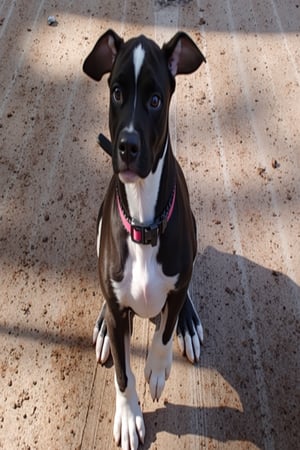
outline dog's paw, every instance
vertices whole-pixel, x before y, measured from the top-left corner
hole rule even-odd
[[[107,328],[105,318],[106,303],[104,303],[97,320],[94,327],[93,334],[93,344],[95,345],[96,353],[96,358],[99,363],[104,364],[108,359],[110,355],[110,343],[109,338],[107,332]]]
[[[145,377],[148,383],[149,383],[150,393],[153,401],[157,400],[158,401],[163,391],[165,384],[165,382],[168,378],[170,374],[172,362],[172,339],[170,343],[164,348],[162,342],[158,348],[158,343],[153,342],[148,355],[144,371]],[[154,339],[155,342],[155,336]]]
[[[186,301],[180,313],[177,328],[177,335],[179,347],[183,355],[186,355],[189,361],[192,363],[199,361],[200,357],[201,349],[201,345],[203,342],[203,328],[199,317],[188,294],[186,298]]]
[[[114,422],[114,428],[113,433],[116,444],[121,446],[122,449],[127,450],[135,450],[138,448],[139,442],[144,443],[145,433],[145,429],[143,417],[138,401],[137,395],[134,393],[130,398],[121,392],[117,392],[116,405],[116,410]]]

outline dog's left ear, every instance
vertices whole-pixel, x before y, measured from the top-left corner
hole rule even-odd
[[[178,32],[169,42],[163,45],[162,50],[166,56],[168,66],[171,73],[174,77],[178,74],[188,74],[194,72],[203,62],[207,62],[204,56],[193,41],[186,33],[182,32]]]

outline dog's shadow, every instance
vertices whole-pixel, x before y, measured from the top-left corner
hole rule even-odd
[[[281,273],[270,270],[237,255],[222,253],[209,246],[198,258],[195,265],[193,283],[194,299],[205,329],[205,343],[199,366],[190,369],[211,371],[212,376],[206,380],[207,389],[211,389],[211,395],[216,397],[211,405],[205,406],[205,402],[200,405],[185,406],[169,402],[152,412],[145,412],[146,440],[142,448],[148,449],[161,431],[179,436],[190,435],[199,436],[199,449],[201,445],[201,436],[224,442],[231,441],[247,441],[263,449],[269,444],[277,448],[298,448],[299,413],[299,402],[295,397],[299,380],[299,340],[299,322],[297,316],[300,288],[289,278]],[[239,401],[239,406],[235,409],[227,399],[223,388],[215,387],[213,377],[217,372],[234,391]],[[184,385],[185,389],[199,389],[203,391],[204,387]]]
[[[215,439],[221,442],[225,442],[228,440],[249,440],[241,423],[244,421],[243,412],[230,408],[200,408],[169,403],[166,403],[164,407],[151,412],[144,413],[144,417],[146,430],[146,435],[145,444],[141,446],[141,449],[149,449],[157,438],[157,434],[162,432],[175,435],[179,438],[186,435],[195,435],[199,436],[199,449],[200,447],[201,436]],[[197,416],[204,418],[210,422],[222,423],[223,426],[212,428],[204,428],[204,421],[198,428],[196,424],[197,420]],[[234,435],[230,435],[228,428],[229,423],[230,429],[235,429]],[[204,440],[203,445],[205,448]]]

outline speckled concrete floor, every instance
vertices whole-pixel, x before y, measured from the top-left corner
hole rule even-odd
[[[113,449],[112,426],[114,411],[113,369],[97,366],[91,341],[92,330],[102,300],[98,283],[95,249],[95,231],[98,209],[111,173],[110,162],[95,142],[99,131],[107,133],[107,82],[97,84],[86,78],[81,70],[82,62],[101,33],[111,27],[127,38],[143,32],[162,44],[179,29],[189,32],[207,57],[207,64],[190,77],[179,77],[170,115],[174,149],[186,175],[197,220],[199,253],[195,268],[192,293],[205,328],[205,343],[200,364],[194,367],[181,358],[175,342],[173,368],[161,401],[153,405],[143,375],[144,361],[152,328],[147,322],[136,319],[133,337],[132,360],[147,430],[145,449],[265,449],[294,450],[299,447],[300,435],[299,307],[300,299],[300,138],[299,130],[300,102],[299,84],[300,76],[300,5],[297,0],[183,1],[87,1],[3,0],[0,4],[0,200],[0,383],[0,449]],[[55,28],[47,25],[47,17],[54,14],[59,22]]]

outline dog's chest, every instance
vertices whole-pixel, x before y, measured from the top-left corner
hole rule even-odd
[[[115,294],[119,302],[121,307],[129,307],[139,316],[145,318],[150,318],[154,317],[160,313],[165,303],[167,295],[175,286],[179,275],[171,276],[167,276],[163,273],[161,265],[157,261],[157,256],[159,244],[155,247],[133,243],[128,237],[128,248],[129,252],[124,269],[124,275],[122,281],[118,282],[112,282]]]

